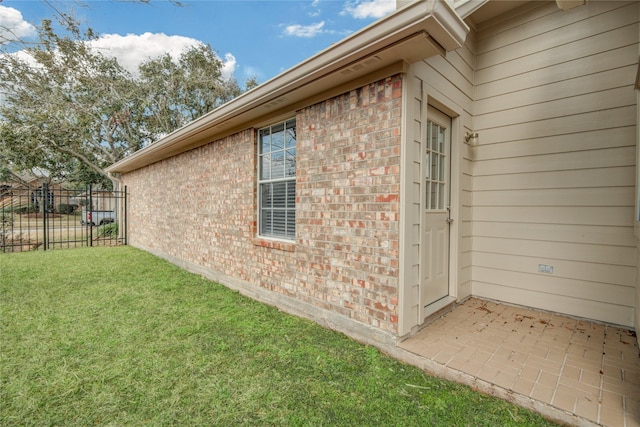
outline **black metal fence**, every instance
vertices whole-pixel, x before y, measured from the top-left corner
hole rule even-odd
[[[45,250],[89,246],[113,246],[126,244],[126,205],[127,201],[126,186],[124,191],[97,190],[89,186],[82,190],[69,190],[60,186],[44,184],[36,187],[13,185],[3,185],[0,189],[0,252],[18,252],[36,250]]]

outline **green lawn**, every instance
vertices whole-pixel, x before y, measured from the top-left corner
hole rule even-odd
[[[508,403],[473,392],[469,388],[430,377],[417,369],[385,356],[376,349],[254,301],[130,246],[113,248],[90,248],[0,255],[0,425],[69,426],[111,425],[116,426],[160,425],[183,426],[290,425],[299,426],[467,426],[552,425],[538,415]]]

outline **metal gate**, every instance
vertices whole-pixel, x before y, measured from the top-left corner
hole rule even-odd
[[[125,187],[124,191],[98,190],[89,185],[84,190],[69,190],[57,185],[44,184],[38,187],[22,186],[3,186],[0,190],[0,252],[18,252],[34,250],[45,250],[89,246],[113,246],[126,244],[126,216],[127,192]]]

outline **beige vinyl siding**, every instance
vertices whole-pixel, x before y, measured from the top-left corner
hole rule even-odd
[[[452,212],[455,222],[457,239],[452,243],[451,261],[455,266],[454,274],[450,276],[452,295],[461,299],[471,294],[471,238],[472,234],[471,211],[472,201],[471,153],[468,146],[462,143],[461,134],[472,129],[473,76],[475,35],[470,33],[464,46],[443,56],[436,56],[411,65],[407,78],[406,109],[406,133],[403,169],[403,193],[408,195],[403,200],[403,257],[402,290],[400,298],[402,302],[400,325],[400,335],[406,334],[414,327],[422,323],[424,315],[424,307],[420,307],[420,269],[425,267],[421,266],[423,206],[419,203],[424,192],[421,170],[424,153],[421,138],[422,129],[426,125],[427,111],[435,106],[454,118],[452,149],[452,167],[451,188],[452,205],[458,208],[458,212]]]
[[[458,212],[457,219],[458,234],[457,251],[451,253],[451,257],[457,257],[457,282],[453,284],[457,293],[456,296],[459,300],[471,295],[472,237],[473,226],[472,221],[473,187],[471,157],[473,153],[467,145],[466,146],[459,137],[451,142],[460,150],[454,150],[457,155],[453,158],[452,162],[458,162],[459,167],[457,176],[459,180],[457,191],[459,198],[457,202]],[[453,94],[453,98],[462,110],[461,125],[462,134],[473,129],[472,119],[474,74],[476,51],[476,35],[472,30],[468,35],[465,45],[454,52],[448,52],[446,59],[452,64],[464,64],[464,66],[458,66],[459,73],[455,74],[456,78],[448,77],[447,94]],[[426,62],[435,71],[443,72],[432,59]],[[467,92],[470,88],[472,92]]]
[[[637,68],[639,28],[639,6],[638,2],[592,1],[586,5],[567,11],[559,10],[555,2],[533,2],[478,27],[473,129],[480,133],[481,145],[473,152],[473,243],[472,292],[476,295],[628,326],[633,325],[637,254],[634,233],[636,98],[633,86]],[[553,274],[538,272],[538,264],[553,265]]]
[[[636,274],[636,279],[635,312],[634,325],[636,333],[640,331],[640,274]],[[637,254],[636,266],[640,266],[640,212],[636,211],[635,231]],[[636,184],[636,206],[640,211],[640,172],[636,166],[636,174],[635,180]],[[640,87],[638,86],[639,82],[637,80],[636,85],[636,105],[640,106]],[[636,146],[640,148],[640,131],[636,130]],[[636,110],[636,124],[640,123],[640,107],[637,107]],[[636,165],[638,165],[640,164],[640,151],[637,147],[636,152]],[[636,340],[640,345],[640,334],[636,334]],[[640,78],[640,61],[639,64],[639,70],[637,78]]]
[[[457,242],[451,242],[451,258],[457,260],[457,270],[456,275],[450,277],[453,296],[462,299],[471,294],[471,252],[472,248],[471,239],[472,234],[471,211],[473,200],[470,157],[471,153],[468,146],[462,143],[461,135],[457,136],[452,137],[452,170],[457,175],[451,177],[451,197],[452,206],[457,207],[458,212],[451,212],[454,219],[454,227],[457,227]],[[448,52],[446,57],[433,57],[420,64],[425,80],[434,90],[429,95],[432,102],[443,101],[443,97],[448,99],[459,108],[461,129],[462,134],[472,129],[473,72],[475,65],[475,34],[470,32],[463,47],[453,52]]]
[[[404,203],[401,210],[401,222],[404,227],[404,234],[401,240],[403,245],[401,257],[403,264],[400,274],[400,289],[399,298],[401,305],[399,320],[399,334],[404,335],[421,322],[420,291],[420,277],[421,225],[420,221],[421,209],[422,176],[421,171],[422,145],[420,139],[426,119],[422,116],[426,109],[423,97],[423,90],[422,81],[414,76],[409,75],[404,86],[404,94],[406,113],[402,115],[406,117],[405,132],[408,136],[403,142],[402,175],[401,188],[406,197],[401,198]]]

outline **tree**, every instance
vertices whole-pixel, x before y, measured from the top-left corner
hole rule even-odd
[[[149,114],[148,127],[155,132],[168,133],[207,113],[215,108],[239,95],[242,91],[234,79],[224,79],[222,74],[223,68],[222,62],[209,45],[199,45],[191,48],[182,53],[176,61],[168,54],[144,63],[139,67],[142,84],[145,89],[147,103],[145,107]]]
[[[48,171],[52,177],[63,177],[78,167],[78,161],[86,168],[108,178],[103,168],[140,148],[153,135],[135,122],[134,117],[144,114],[143,106],[136,94],[140,91],[132,77],[116,61],[92,50],[88,42],[96,36],[89,30],[82,32],[78,23],[67,17],[67,35],[61,36],[55,33],[51,21],[45,20],[38,29],[39,42],[37,46],[25,49],[22,55],[0,55],[0,87],[4,99],[0,107],[1,120],[0,137],[2,156],[16,167],[23,170],[38,167]]]
[[[66,27],[63,35],[57,34],[50,20],[44,20],[38,30],[39,43],[16,54],[0,54],[0,164],[11,164],[13,169],[24,170],[39,168],[48,171],[53,178],[80,179],[98,176],[115,184],[118,180],[104,172],[106,167],[238,95],[242,92],[235,80],[222,78],[222,63],[209,45],[194,46],[174,61],[168,54],[142,64],[139,77],[131,75],[116,61],[91,48],[90,42],[98,37],[89,29],[82,31],[79,23],[64,13],[60,22]]]
[[[252,76],[245,81],[245,91],[248,91],[258,86],[260,84],[259,83],[256,76]]]

